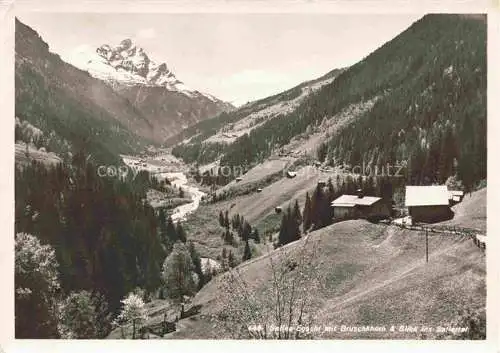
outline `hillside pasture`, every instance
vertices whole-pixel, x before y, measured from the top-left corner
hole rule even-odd
[[[306,247],[314,247],[318,250],[312,260],[317,270],[317,275],[322,278],[323,287],[311,294],[320,307],[310,314],[314,317],[314,325],[345,325],[349,326],[372,325],[376,326],[409,325],[445,326],[453,321],[462,307],[469,305],[484,310],[486,298],[485,277],[485,255],[466,237],[436,234],[429,237],[429,263],[425,262],[425,233],[407,230],[392,226],[377,225],[361,220],[338,223],[311,233],[306,237],[237,267],[238,273],[254,295],[265,292],[273,282],[273,273],[270,263],[270,256],[277,263],[296,258],[308,238]],[[232,293],[222,293],[228,274],[216,278],[201,290],[194,299],[194,303],[202,305],[201,315],[197,320],[189,323],[190,330],[179,330],[172,334],[172,338],[221,338],[228,334],[219,330],[222,326],[217,324],[217,315],[225,310],[226,297],[230,297]],[[411,339],[436,337],[438,333],[388,332],[355,333],[351,332],[335,333],[320,334],[314,338],[388,338]],[[206,320],[212,320],[212,330],[207,330]],[[198,332],[197,326],[206,328]],[[291,274],[301,269],[296,267]]]

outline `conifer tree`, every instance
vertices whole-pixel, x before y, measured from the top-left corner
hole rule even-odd
[[[35,163],[21,170],[16,170],[16,215],[15,228],[20,232],[31,230],[39,236],[41,241],[53,246],[60,264],[59,270],[61,287],[66,294],[89,287],[105,295],[105,300],[111,313],[117,314],[120,307],[120,301],[132,287],[140,286],[151,292],[159,287],[161,280],[161,265],[165,258],[165,253],[161,245],[167,238],[167,226],[163,211],[157,217],[153,208],[144,202],[146,189],[139,188],[131,180],[127,181],[119,178],[100,178],[94,165],[85,159],[77,157],[72,166],[61,164],[54,168]],[[38,187],[24,187],[28,185],[35,185]],[[104,325],[100,332],[106,331]],[[151,182],[148,177],[145,182]]]
[[[238,230],[242,228],[241,227],[242,220],[239,214],[237,214],[233,217],[235,218],[234,228]]]
[[[303,213],[303,231],[306,232],[308,231],[312,224],[312,209],[311,200],[309,194],[309,192],[306,192],[306,198]]]
[[[187,239],[186,234],[184,230],[180,221],[178,221],[176,227],[176,231],[177,237],[181,242],[186,243]]]
[[[131,292],[127,297],[122,300],[123,308],[120,314],[117,319],[117,322],[124,324],[132,323],[132,339],[136,339],[136,332],[140,329],[142,324],[143,324],[147,321],[148,317],[143,300],[141,297]]]
[[[289,239],[288,234],[288,230],[289,218],[290,216],[288,212],[284,212],[282,217],[279,234],[278,239],[278,245],[281,246],[287,244]]]
[[[225,220],[224,215],[222,211],[220,211],[219,216],[219,223],[223,228],[225,225]]]
[[[239,225],[237,229],[238,235],[240,238],[244,240],[243,237],[244,225],[243,223],[239,223]]]
[[[221,253],[221,257],[220,261],[221,267],[223,271],[227,271],[228,269],[227,252],[226,248],[224,246]]]
[[[166,233],[168,240],[169,238],[170,247],[171,247],[179,240],[175,226],[171,217],[168,217],[167,222],[166,229]]]
[[[232,268],[236,267],[237,264],[232,251],[230,249],[228,256],[228,264],[230,268]]]
[[[248,238],[245,243],[245,245],[243,257],[243,261],[247,261],[248,260],[252,257],[251,250],[249,245]]]
[[[224,225],[227,229],[229,229],[230,223],[227,209],[225,212],[225,216]]]
[[[300,239],[300,233],[301,235],[300,227],[302,219],[302,217],[300,213],[300,207],[299,209],[298,201],[296,201],[293,211],[289,208],[288,207],[288,212],[290,212],[289,222],[288,227],[288,242],[292,242],[297,240]]]
[[[283,216],[279,234],[278,245],[281,246],[300,239],[300,225],[298,217],[300,215],[300,211],[297,215],[294,210],[293,211],[289,205]]]
[[[197,274],[198,278],[198,290],[201,289],[206,282],[205,281],[204,275],[201,263],[201,259],[199,254],[196,250],[194,245],[192,241],[189,242],[189,247],[188,247],[191,258],[194,268],[194,272]]]
[[[60,286],[57,271],[58,265],[54,249],[48,245],[42,245],[38,238],[30,234],[18,233],[15,238],[15,309],[16,317],[15,324],[16,338],[59,338],[59,333],[57,329],[57,318],[55,308],[55,294]]]
[[[235,246],[235,240],[232,232],[228,229],[227,229],[225,233],[225,243],[228,245]]]
[[[254,228],[252,232],[252,234],[251,238],[254,239],[255,243],[260,243],[260,238],[259,233],[257,229],[258,228]]]
[[[242,227],[241,236],[244,241],[248,240],[251,234],[252,230],[251,226],[250,225],[247,221],[244,221],[244,223]]]

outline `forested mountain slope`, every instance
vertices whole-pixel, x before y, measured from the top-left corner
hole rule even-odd
[[[84,151],[96,160],[117,161],[119,153],[130,153],[144,146],[145,142],[152,140],[154,131],[145,118],[124,98],[120,96],[103,82],[61,60],[59,56],[50,52],[47,44],[31,28],[16,20],[15,50],[16,54],[15,66],[15,78],[16,116],[22,121],[27,121],[48,136],[52,135],[53,139],[63,142],[44,147],[52,147],[56,152],[64,155],[69,152],[73,154],[78,151]],[[64,147],[70,144],[69,151]]]
[[[456,171],[467,186],[486,177],[486,89],[487,85],[486,50],[486,27],[485,18],[465,17],[458,15],[427,15],[399,36],[350,69],[332,85],[345,92],[353,91],[364,97],[370,96],[377,92],[387,92],[363,117],[331,139],[328,148],[328,157],[351,165],[364,163],[380,166],[402,160],[408,161],[411,180],[415,183],[443,182]]]
[[[419,184],[442,182],[456,173],[468,187],[486,177],[486,16],[467,16],[448,14],[432,14],[425,16],[399,35],[353,66],[339,73],[335,79],[308,96],[292,111],[264,122],[236,139],[229,145],[220,144],[207,151],[209,146],[191,144],[177,146],[179,155],[203,163],[220,157],[222,165],[254,166],[288,143],[296,136],[306,134],[326,121],[334,124],[341,118],[343,123],[330,137],[329,142],[321,146],[318,158],[332,165],[356,165],[383,166],[403,161],[408,162],[408,181]],[[374,105],[353,120],[345,119],[345,110],[354,105],[360,105],[369,101]],[[201,141],[209,135],[200,130]]]
[[[112,177],[99,177],[96,166],[89,162],[82,152],[74,156],[71,164],[61,163],[49,166],[34,162],[22,168],[16,168],[15,210],[16,252],[16,338],[57,338],[62,333],[57,327],[58,317],[57,310],[46,302],[61,301],[73,292],[88,291],[99,304],[99,317],[87,319],[95,330],[88,337],[101,337],[109,332],[111,320],[120,308],[120,300],[128,293],[139,286],[147,291],[155,291],[161,281],[161,266],[167,254],[164,239],[158,233],[158,218],[154,210],[145,200],[147,191],[159,185],[147,172],[139,173],[135,178],[129,177],[125,180]],[[52,259],[43,262],[39,254],[33,258],[40,262],[29,265],[30,258],[29,251],[34,251],[37,244],[22,244],[23,234],[28,234],[46,247],[53,249]],[[49,294],[42,280],[46,274],[39,268],[46,265],[55,265],[53,279],[58,291]]]
[[[275,118],[280,118],[294,111],[309,96],[331,82],[341,73],[343,69],[335,69],[316,79],[308,81],[281,93],[252,102],[250,102],[235,110],[223,113],[214,118],[203,121],[186,129],[181,133],[168,140],[167,144],[178,144],[173,148],[173,153],[188,162],[197,161],[201,163],[212,162],[221,156],[231,144],[236,142],[244,136]]]

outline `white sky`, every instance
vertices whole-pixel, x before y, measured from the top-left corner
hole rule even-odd
[[[165,62],[178,78],[190,87],[209,93],[237,105],[280,92],[304,81],[318,77],[333,69],[352,65],[400,33],[420,18],[423,14],[301,14],[297,13],[281,14],[248,14],[214,13],[172,14],[56,13],[31,13],[18,14],[20,20],[37,31],[50,46],[50,50],[65,57],[81,45],[95,47],[105,44],[116,45],[124,38],[131,38],[156,61]]]

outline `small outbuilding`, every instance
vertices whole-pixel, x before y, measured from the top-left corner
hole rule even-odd
[[[406,186],[405,201],[405,205],[408,209],[408,213],[414,222],[424,222],[429,223],[443,221],[451,218],[452,214],[450,207],[449,193],[446,185],[434,185],[432,186]]]
[[[390,216],[390,208],[382,198],[373,196],[365,196],[361,190],[358,190],[356,195],[343,195],[336,199],[330,204],[333,209],[333,216],[335,220],[341,220],[361,218],[373,218],[382,219]]]
[[[449,190],[449,196],[450,204],[453,205],[462,201],[464,195],[464,191],[456,190]]]
[[[487,238],[486,236],[477,234],[474,238],[474,243],[479,247],[482,249],[486,249],[486,242]]]
[[[296,172],[289,171],[288,170],[286,174],[288,178],[295,178],[297,174]]]

